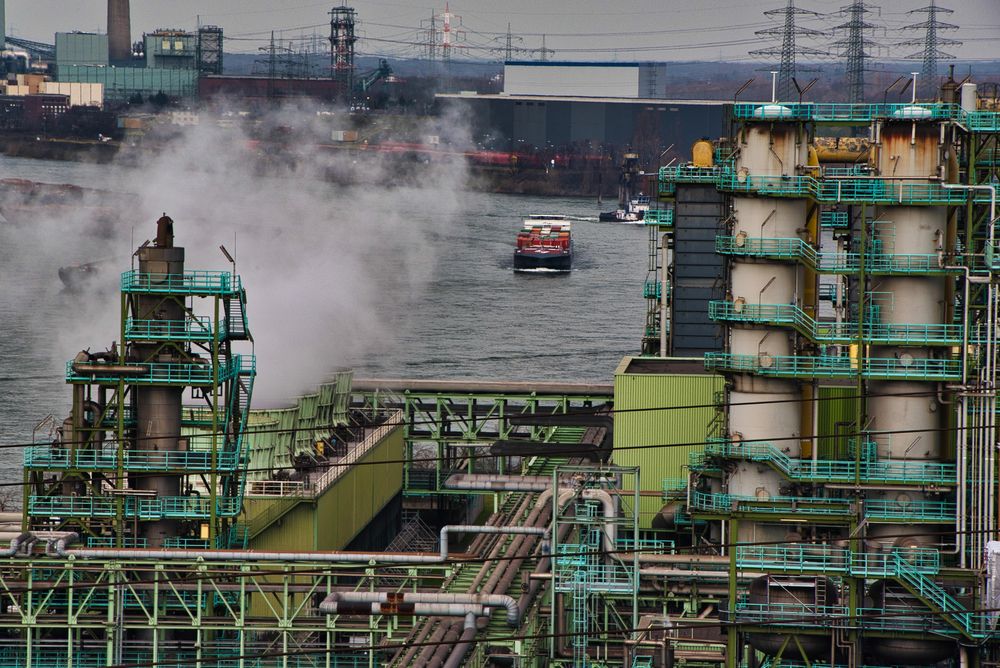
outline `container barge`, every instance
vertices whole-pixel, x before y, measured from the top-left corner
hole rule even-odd
[[[540,271],[566,272],[571,270],[573,250],[571,234],[571,224],[565,216],[532,215],[524,221],[522,229],[517,236],[513,267],[515,272]]]

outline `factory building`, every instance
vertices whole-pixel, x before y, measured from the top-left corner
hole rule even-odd
[[[457,107],[473,125],[473,136],[499,150],[519,150],[533,147],[577,150],[582,153],[599,153],[602,147],[619,151],[630,149],[640,153],[640,164],[654,164],[668,147],[686,147],[705,136],[717,136],[724,128],[727,106],[725,102],[713,101],[579,97],[491,94],[439,94],[435,97],[444,108]]]
[[[0,558],[0,583],[8,602],[0,611],[0,663],[14,666],[174,665],[481,666],[657,668],[856,668],[916,666],[987,668],[1000,663],[997,422],[997,328],[1000,303],[996,187],[1000,156],[1000,112],[981,107],[973,83],[955,100],[873,105],[756,102],[731,105],[732,130],[717,141],[696,141],[691,160],[665,165],[657,173],[659,204],[642,219],[650,233],[643,356],[624,358],[610,384],[452,380],[358,380],[346,372],[286,409],[250,410],[256,371],[242,282],[235,271],[191,270],[165,217],[121,277],[119,342],[102,351],[84,350],[65,366],[73,407],[64,422],[24,451],[24,514]],[[825,150],[824,136],[849,133],[869,138],[853,150]],[[598,104],[672,105],[639,99]]]
[[[665,65],[653,63],[607,63],[507,62],[504,69],[504,91],[498,94],[446,93],[435,96],[442,108],[457,108],[472,124],[474,137],[487,148],[513,151],[554,149],[568,154],[591,155],[616,155],[627,150],[639,154],[639,165],[653,167],[669,150],[689,146],[702,137],[715,137],[725,132],[727,102],[669,99]]]
[[[504,94],[514,96],[598,97],[603,98],[662,99],[667,98],[666,79],[667,64],[661,63],[573,62],[539,61],[505,62],[504,67]]]
[[[129,60],[110,61],[109,35],[77,32],[56,34],[56,78],[61,83],[94,83],[103,85],[107,100],[122,101],[138,96],[145,98],[162,93],[170,97],[193,97],[197,92],[199,71],[215,72],[221,69],[221,32],[218,28],[207,27],[194,33],[174,30],[159,30],[143,35],[142,53],[131,53]]]

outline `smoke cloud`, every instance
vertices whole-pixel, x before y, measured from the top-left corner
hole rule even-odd
[[[332,370],[391,343],[400,334],[391,330],[392,316],[405,308],[429,281],[435,267],[435,239],[457,224],[466,172],[462,160],[428,161],[412,171],[417,177],[408,183],[397,162],[354,156],[350,152],[291,141],[257,144],[241,122],[225,127],[204,121],[183,130],[164,150],[99,168],[101,186],[126,196],[87,195],[75,206],[39,208],[28,226],[12,221],[2,238],[33,258],[30,263],[49,292],[39,296],[37,287],[25,288],[24,300],[41,300],[51,306],[30,317],[57,319],[61,326],[54,327],[53,370],[82,348],[102,349],[119,336],[118,274],[128,267],[134,246],[155,235],[155,220],[165,212],[174,219],[175,244],[185,247],[187,270],[230,268],[218,245],[224,244],[234,256],[248,294],[248,319],[258,361],[258,379],[254,399],[256,406],[282,405],[323,381]],[[346,114],[329,116],[306,104],[284,106],[255,123],[254,135],[324,138]],[[79,293],[56,295],[56,267],[100,260],[98,276]],[[462,149],[469,144],[467,131],[459,118],[446,118],[425,127],[411,128],[409,135],[439,135],[442,142]],[[335,186],[329,175],[349,176],[354,186]]]

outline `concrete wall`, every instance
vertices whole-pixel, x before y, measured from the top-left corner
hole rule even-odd
[[[103,103],[103,84],[96,83],[41,82],[39,92],[43,94],[58,94],[70,96],[70,106],[88,106],[101,107]]]

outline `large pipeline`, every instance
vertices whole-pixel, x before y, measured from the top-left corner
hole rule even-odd
[[[543,527],[529,526],[494,526],[472,525],[447,525],[440,528],[440,553],[442,561],[446,560],[449,554],[448,549],[449,542],[448,537],[450,533],[508,534],[521,535],[546,535],[549,531]]]
[[[550,489],[552,485],[552,478],[544,476],[498,476],[490,474],[455,474],[448,477],[443,486],[448,489],[455,489],[475,491],[483,491],[522,492],[539,493]]]
[[[515,627],[520,621],[517,603],[512,597],[500,594],[484,594],[468,593],[460,594],[436,592],[332,592],[319,605],[320,612],[333,615],[337,607],[345,603],[371,603],[387,606],[409,607],[408,604],[441,604],[468,608],[460,616],[472,612],[471,607],[488,608],[505,608],[507,612],[507,623]],[[458,613],[442,612],[441,615],[454,616]],[[476,616],[483,616],[480,611]]]
[[[389,615],[404,615],[465,617],[471,615],[478,617],[488,615],[489,608],[479,605],[470,604],[420,603],[416,602],[398,606],[374,601],[369,602],[344,600],[340,601],[330,601],[326,599],[320,609],[321,613],[333,615],[366,615],[370,616]]]

